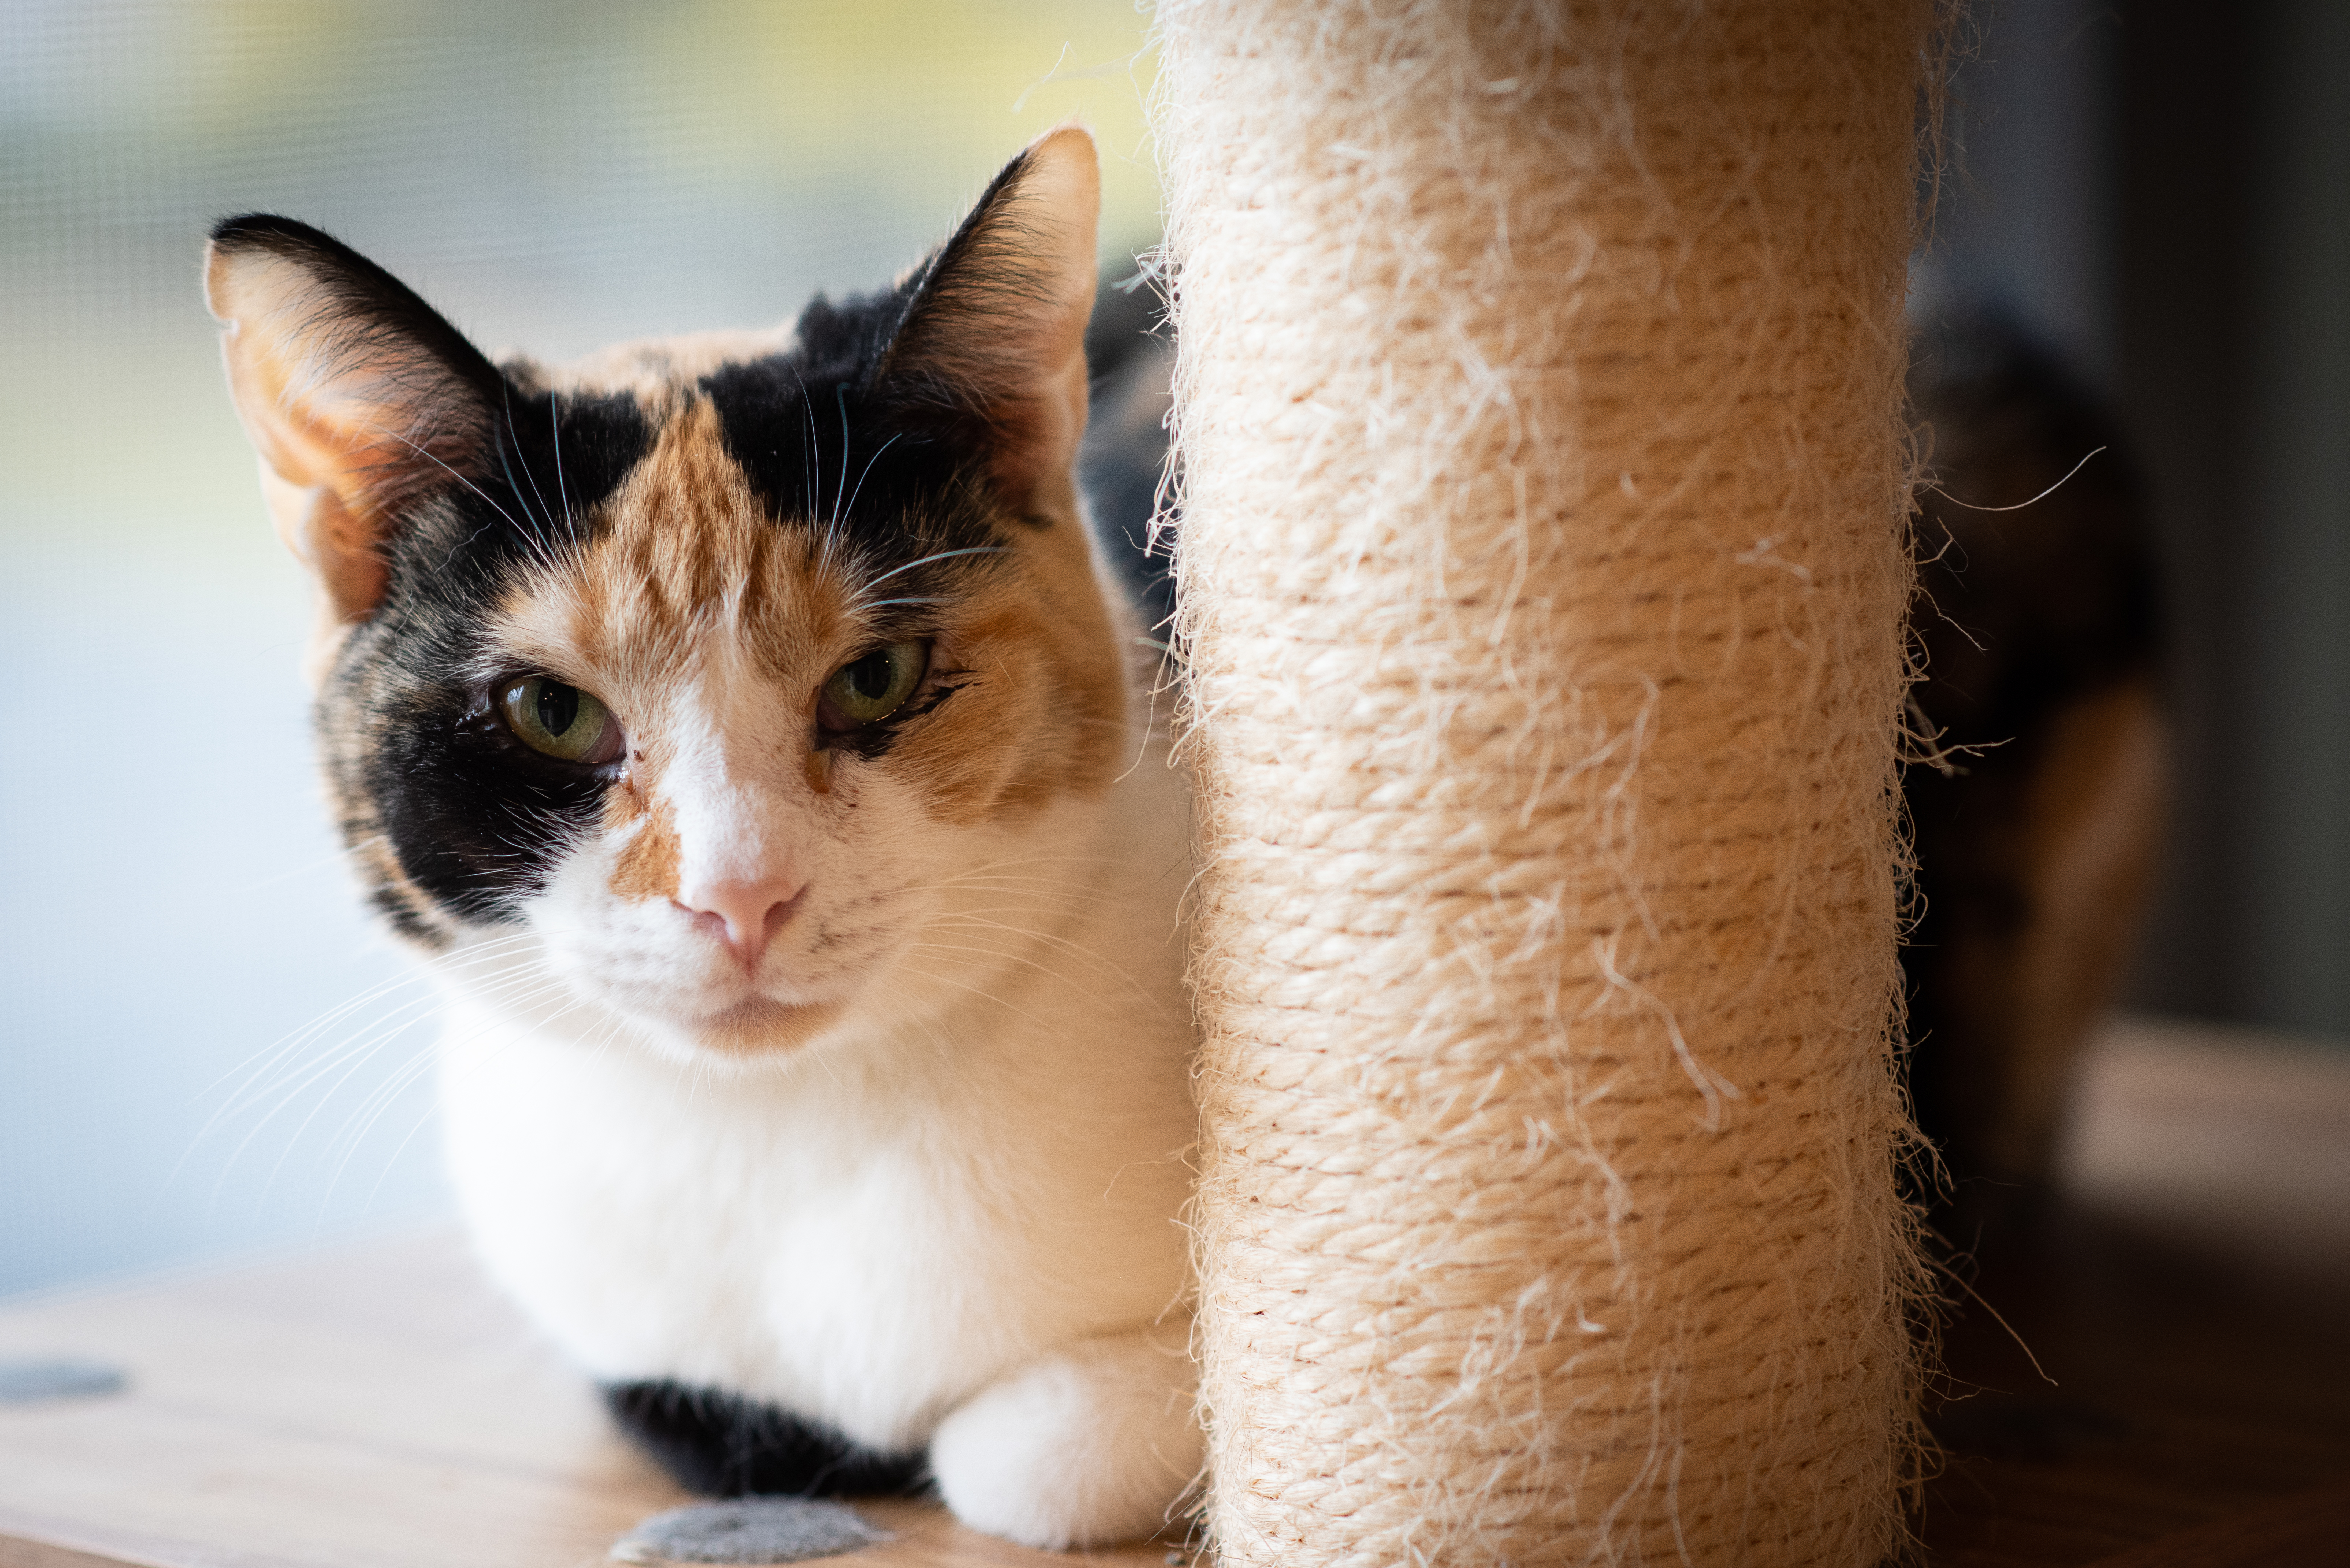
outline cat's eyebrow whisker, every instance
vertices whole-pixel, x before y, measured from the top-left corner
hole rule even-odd
[[[560,395],[550,390],[549,397],[552,447],[557,479],[558,499],[562,505],[567,533],[575,542],[577,537],[577,523],[567,493],[562,462],[559,413]]]
[[[1008,546],[993,545],[965,547],[939,552],[919,558],[884,573],[863,585],[863,590],[868,590],[895,576],[937,561],[965,556],[1007,553]]]
[[[524,525],[477,484],[461,473],[434,453],[404,433],[380,425],[370,424],[369,428],[380,434],[403,442],[421,456],[442,469],[492,508],[518,535],[536,540],[536,528],[526,530]],[[542,558],[549,565],[555,563],[551,549],[541,541]]]
[[[804,419],[803,460],[803,485],[812,501],[820,504],[820,484],[817,477],[820,446],[813,414],[813,401],[797,365],[787,355],[783,361],[799,389]],[[821,535],[816,566],[820,571],[830,571],[834,561],[836,532],[828,527]]]
[[[538,518],[533,514],[516,483],[501,439],[498,450],[499,461],[508,486],[529,525],[526,532],[508,515],[507,522],[524,537],[524,541],[538,562],[551,568],[556,565],[556,558],[551,540],[543,529]]]
[[[515,457],[524,457],[519,446],[519,431],[513,416],[511,399],[511,385],[501,378],[501,389],[504,416],[503,427],[494,433],[494,442],[509,486],[515,493],[519,504],[522,499],[519,487],[515,483],[512,468],[506,454],[510,436],[513,440]],[[551,558],[554,520],[525,457],[523,462],[523,473],[530,480],[532,494],[537,501],[546,535],[546,544]],[[528,505],[523,507],[528,516]]]
[[[836,401],[840,419],[843,444],[841,475],[837,485],[828,529],[837,529],[840,521],[843,500],[847,485],[847,467],[852,452],[852,442],[846,404],[847,383],[836,386]]]
[[[863,484],[881,455],[899,439],[903,432],[893,434],[877,449],[859,475],[856,488],[851,493],[847,504],[847,512],[853,516],[857,496],[860,496]],[[842,508],[837,504],[834,514],[834,524],[837,524],[842,514]],[[844,465],[847,458],[844,449]]]

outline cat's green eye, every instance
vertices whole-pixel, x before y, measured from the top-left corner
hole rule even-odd
[[[874,649],[837,670],[823,687],[818,708],[818,722],[830,731],[847,731],[877,722],[898,710],[910,697],[925,673],[928,649],[920,642],[905,642]]]
[[[594,765],[619,760],[625,741],[619,724],[601,701],[589,693],[546,677],[534,676],[511,681],[502,691],[499,706],[510,731],[529,748],[556,759]]]

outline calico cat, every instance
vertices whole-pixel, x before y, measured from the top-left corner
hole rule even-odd
[[[390,929],[425,953],[449,1003],[441,1075],[450,1164],[471,1231],[492,1274],[605,1389],[613,1414],[688,1486],[714,1492],[937,1490],[965,1522],[1031,1545],[1066,1546],[1149,1533],[1177,1506],[1198,1469],[1180,1208],[1193,1130],[1177,904],[1188,875],[1186,801],[1135,693],[1155,660],[1089,530],[1071,470],[1085,425],[1098,179],[1090,139],[1064,128],[1014,159],[946,244],[888,290],[807,308],[794,328],[629,345],[565,369],[487,358],[390,275],[317,230],[272,215],[231,218],[213,232],[207,275],[234,396],[279,532],[317,576],[322,610],[310,656],[325,768],[346,841]]]

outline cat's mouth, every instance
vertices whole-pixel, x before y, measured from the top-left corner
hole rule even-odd
[[[702,1045],[728,1054],[747,1055],[793,1049],[821,1033],[839,1018],[847,1003],[836,1001],[790,1004],[755,996],[693,1023],[692,1032]]]

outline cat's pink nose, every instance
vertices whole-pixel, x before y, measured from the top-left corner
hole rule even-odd
[[[747,971],[755,971],[768,943],[795,910],[805,884],[796,880],[772,879],[760,881],[718,881],[682,888],[674,902],[694,917],[697,923],[725,942]]]

